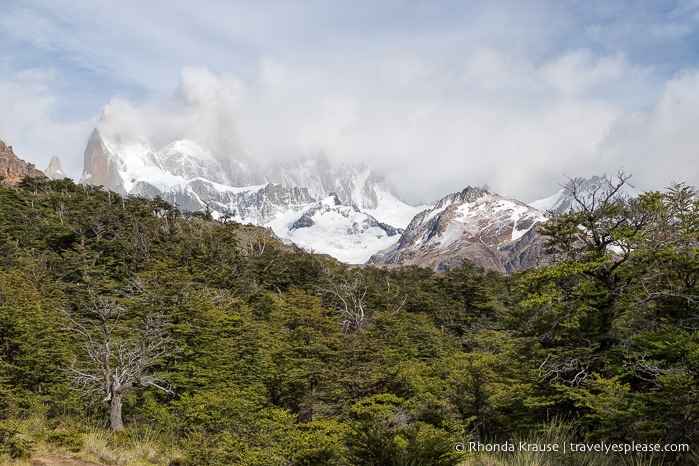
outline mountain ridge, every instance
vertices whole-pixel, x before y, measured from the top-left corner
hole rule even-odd
[[[97,184],[125,195],[136,195],[152,198],[158,196],[184,210],[195,211],[206,210],[231,220],[265,227],[279,238],[313,252],[330,255],[346,263],[384,265],[418,265],[440,270],[455,268],[466,259],[486,268],[507,273],[547,263],[544,240],[538,232],[539,225],[546,221],[544,210],[556,213],[568,212],[574,204],[613,188],[613,177],[606,175],[572,179],[552,196],[527,204],[492,193],[486,189],[468,186],[464,190],[446,195],[431,206],[408,206],[381,175],[365,164],[345,164],[334,168],[325,157],[309,158],[294,162],[273,163],[262,172],[252,172],[243,160],[233,161],[237,175],[232,176],[212,151],[188,139],[171,141],[157,148],[145,141],[132,140],[128,143],[105,139],[97,127],[91,135],[85,150],[85,168],[80,183]],[[32,173],[41,178],[47,175],[17,157],[10,147],[0,141],[0,148],[12,179],[18,181],[17,173]],[[642,192],[623,182],[618,196],[632,197]],[[54,157],[46,171],[61,178],[60,160]],[[233,177],[245,186],[234,186]]]
[[[543,252],[543,243],[539,236],[531,232],[535,225],[546,220],[543,213],[519,201],[503,197],[483,189],[469,186],[462,191],[445,196],[431,209],[423,211],[412,220],[396,244],[371,257],[368,263],[390,265],[396,264],[425,266],[438,270],[444,270],[456,267],[467,259],[485,268],[506,272],[523,269],[532,265]],[[537,253],[521,255],[528,249]]]
[[[243,159],[232,160],[226,165],[207,148],[189,139],[176,140],[157,147],[144,139],[115,137],[111,141],[97,127],[93,132],[87,144],[84,156],[85,167],[80,183],[101,185],[119,193],[153,197],[158,196],[188,211],[209,210],[216,216],[224,215],[232,220],[271,228],[278,237],[297,242],[300,246],[323,253],[330,253],[354,263],[364,263],[377,251],[387,246],[387,237],[396,236],[422,207],[413,207],[402,201],[381,175],[365,164],[333,166],[323,157],[299,161],[272,164],[263,171],[256,171]],[[332,194],[339,204],[330,208],[322,202]],[[353,247],[365,251],[360,254],[348,253]],[[334,232],[334,242],[327,239],[328,232]]]

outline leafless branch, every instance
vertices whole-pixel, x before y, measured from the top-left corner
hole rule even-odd
[[[352,330],[356,331],[362,328],[366,325],[366,321],[365,298],[368,290],[364,282],[364,277],[360,271],[353,271],[349,277],[342,275],[331,274],[326,270],[326,278],[320,290],[329,300],[328,304],[336,309],[340,314],[340,324],[345,332]]]
[[[121,321],[125,311],[124,307],[109,297],[101,296],[90,290],[88,294],[89,298],[89,306],[85,311],[86,317],[79,317],[73,312],[63,309],[59,310],[65,319],[64,329],[82,338],[85,358],[80,366],[76,361],[67,369],[73,388],[85,396],[92,396],[99,393],[104,395],[104,401],[109,403],[111,408],[110,420],[113,430],[123,429],[121,418],[121,397],[123,393],[136,388],[150,386],[168,393],[173,393],[164,380],[154,375],[155,366],[163,359],[178,352],[167,331],[167,321],[162,313],[155,312],[140,319],[138,323],[131,326],[129,336],[124,336],[125,326]]]

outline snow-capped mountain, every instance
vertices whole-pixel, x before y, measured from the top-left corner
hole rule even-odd
[[[194,182],[204,180],[217,184],[232,187],[247,187],[264,184],[264,178],[256,174],[245,160],[218,160],[209,149],[188,139],[174,141],[158,148],[145,140],[131,140],[126,142],[118,136],[112,138],[103,136],[99,129],[94,129],[85,150],[84,169],[80,182],[98,185],[122,194],[132,194],[136,190],[149,190],[145,186],[151,186],[150,190],[159,190],[163,192],[176,191],[188,193],[187,187]],[[205,206],[194,197],[187,203],[198,209]],[[182,205],[186,210],[189,206]]]
[[[506,198],[479,188],[469,187],[461,192],[448,195],[442,199],[431,209],[423,211],[412,220],[397,243],[372,257],[368,263],[381,264],[411,264],[431,267],[439,270],[459,266],[465,258],[485,268],[502,271],[520,270],[535,264],[541,255],[543,241],[536,231],[536,225],[546,220],[543,213],[519,201]]]
[[[587,179],[579,177],[569,180],[563,188],[551,196],[529,203],[529,205],[541,211],[551,211],[561,213],[566,213],[572,208],[576,208],[577,202],[574,197],[574,191],[579,199],[586,203],[592,203],[593,197],[599,201],[604,196],[612,191],[619,181],[617,177],[606,175],[601,176],[593,176]],[[627,181],[621,187],[616,195],[622,198],[634,198],[644,192],[636,188]]]
[[[159,196],[185,210],[194,211],[209,209],[216,215],[226,214],[235,221],[270,227],[279,237],[292,241],[306,249],[329,254],[345,262],[364,263],[375,253],[396,241],[400,232],[423,207],[412,207],[402,201],[379,174],[366,165],[344,165],[334,169],[324,157],[291,163],[275,163],[264,171],[257,170],[249,161],[239,155],[228,158],[190,139],[178,140],[159,146],[141,138],[115,136],[105,137],[98,127],[92,134],[85,150],[85,164],[81,182],[103,186],[119,193],[152,197]]]
[[[199,126],[199,119],[169,136],[150,134],[123,123],[108,105],[86,146],[82,182],[101,186],[119,193],[152,197],[159,196],[187,211],[209,210],[238,222],[266,226],[281,238],[318,253],[326,253],[349,263],[416,264],[440,269],[458,266],[466,258],[487,268],[502,271],[519,270],[543,260],[543,240],[536,232],[536,225],[546,220],[542,210],[567,211],[573,203],[572,190],[584,197],[602,193],[614,183],[610,177],[571,180],[568,186],[549,198],[534,202],[531,206],[473,187],[445,197],[434,206],[413,207],[402,201],[381,175],[364,164],[344,164],[335,168],[323,157],[291,162],[277,162],[265,168],[257,166],[235,137],[230,119],[220,118],[209,125]],[[638,194],[633,187],[625,186],[628,197]]]
[[[331,193],[338,198],[341,205],[354,207],[382,222],[397,228],[405,228],[416,214],[429,207],[428,205],[412,206],[405,203],[381,175],[365,164],[343,164],[338,168],[333,168],[324,156],[296,162],[278,163],[273,164],[265,171],[265,177],[268,182],[291,188],[306,189],[311,197],[318,200],[323,199]]]
[[[221,149],[187,138],[156,144],[143,137],[110,133],[105,136],[98,126],[89,140],[85,153],[85,168],[81,182],[100,185],[120,193],[162,198],[190,211],[209,209],[216,215],[226,215],[233,220],[268,227],[279,237],[314,252],[329,254],[346,263],[413,264],[441,269],[457,267],[466,258],[486,268],[509,272],[545,262],[544,241],[537,232],[537,225],[545,220],[544,210],[564,212],[574,206],[573,189],[581,199],[590,200],[609,191],[616,181],[610,177],[576,178],[556,194],[528,205],[473,187],[444,197],[434,206],[410,206],[403,202],[382,176],[364,164],[333,166],[323,157],[293,162],[275,163],[263,170],[258,169],[235,144],[230,145],[230,156]],[[620,195],[630,197],[641,193],[626,182]]]

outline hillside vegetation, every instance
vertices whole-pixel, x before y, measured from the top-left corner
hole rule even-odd
[[[214,220],[206,214],[187,214],[159,199],[126,197],[68,181],[25,180],[14,187],[0,186],[0,459],[19,463],[48,453],[108,464],[246,465],[659,464],[695,464],[693,453],[644,453],[633,455],[549,452],[525,457],[457,450],[456,444],[477,441],[490,444],[519,441],[688,444],[695,450],[699,444],[699,308],[699,205],[693,191],[681,184],[625,202],[606,195],[581,200],[577,212],[551,217],[544,228],[554,265],[511,275],[485,271],[468,263],[442,274],[418,267],[396,268],[352,267],[284,245],[261,228]]]

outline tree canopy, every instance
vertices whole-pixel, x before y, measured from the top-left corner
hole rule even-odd
[[[543,425],[564,424],[575,441],[660,442],[699,445],[699,339],[699,202],[694,191],[682,183],[629,200],[616,195],[617,184],[592,198],[580,196],[571,212],[551,215],[543,230],[553,262],[550,266],[507,276],[468,264],[441,274],[414,266],[393,269],[349,266],[283,244],[263,229],[181,211],[162,200],[128,197],[71,182],[26,180],[15,187],[0,186],[0,455],[17,457],[44,439],[65,446],[91,428],[130,432],[151,429],[162,444],[176,445],[179,464],[408,465],[453,465],[476,458],[453,447],[469,440],[495,442],[537,435]],[[43,433],[10,427],[31,415],[43,418]],[[661,461],[692,461],[690,457],[667,454]]]

